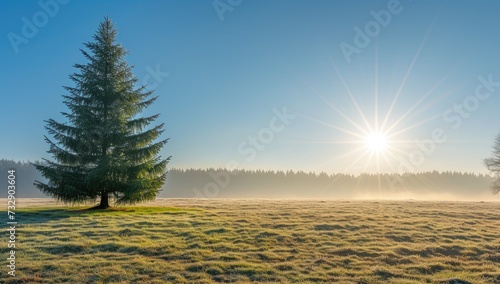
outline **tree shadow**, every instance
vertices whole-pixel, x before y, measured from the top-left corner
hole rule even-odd
[[[31,208],[27,209],[19,209],[15,211],[15,220],[9,220],[15,222],[19,225],[37,224],[58,221],[69,218],[73,216],[77,216],[82,210],[67,208]],[[7,211],[0,211],[0,215],[7,215]]]

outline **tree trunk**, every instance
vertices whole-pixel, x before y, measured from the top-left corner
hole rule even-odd
[[[98,208],[101,209],[106,209],[110,207],[109,202],[109,193],[107,191],[103,191],[101,194],[100,204],[99,204]]]

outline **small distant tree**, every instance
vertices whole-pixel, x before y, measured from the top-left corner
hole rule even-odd
[[[70,111],[62,113],[68,121],[61,123],[52,119],[46,120],[46,129],[53,139],[45,138],[50,147],[48,151],[55,161],[44,160],[45,162],[34,165],[49,182],[35,181],[35,185],[39,190],[64,202],[75,203],[100,200],[98,207],[104,209],[110,207],[110,198],[114,198],[116,204],[131,204],[155,199],[166,178],[166,167],[170,157],[163,159],[158,154],[169,139],[159,140],[164,124],[148,127],[159,115],[140,117],[140,113],[154,102],[157,97],[151,97],[152,91],[147,91],[145,86],[136,87],[137,80],[124,58],[127,52],[116,40],[117,31],[109,18],[105,18],[94,37],[94,41],[84,44],[88,51],[81,50],[88,63],[73,65],[79,71],[69,76],[75,86],[63,88],[70,94],[63,96],[63,101]]]
[[[500,191],[500,134],[495,138],[493,147],[492,152],[493,157],[485,159],[484,162],[490,173],[494,174],[496,179],[493,181],[492,186],[492,192],[497,195]]]

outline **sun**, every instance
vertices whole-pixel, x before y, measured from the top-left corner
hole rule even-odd
[[[421,96],[405,111],[398,112],[396,108],[401,97],[412,92],[407,86],[407,81],[413,69],[431,29],[429,29],[412,58],[400,82],[396,82],[396,87],[385,90],[380,88],[379,76],[378,52],[375,48],[374,76],[365,83],[360,84],[357,77],[355,87],[361,86],[361,89],[352,90],[344,76],[329,54],[328,58],[338,78],[337,82],[343,87],[347,96],[346,101],[350,100],[352,104],[339,106],[337,100],[331,101],[321,92],[314,88],[310,87],[311,92],[320,98],[325,105],[329,106],[336,116],[330,120],[319,119],[302,113],[297,113],[302,117],[311,121],[325,126],[335,131],[336,138],[331,140],[307,140],[306,143],[333,144],[339,149],[338,155],[327,159],[321,166],[328,164],[343,165],[345,172],[385,172],[396,173],[409,166],[403,166],[404,157],[410,157],[414,153],[409,151],[415,147],[415,141],[409,138],[415,134],[411,131],[443,116],[439,114],[427,116],[420,120],[415,116],[435,103],[428,100],[445,81],[449,74],[443,77],[427,91],[423,92]],[[365,94],[362,102],[358,103],[357,94]],[[385,94],[384,99],[380,101],[380,94]],[[366,100],[373,96],[373,100]],[[363,89],[364,85],[368,89]],[[379,105],[381,101],[384,105]]]
[[[388,144],[388,140],[387,136],[383,133],[379,132],[374,132],[376,133],[372,133],[366,137],[365,142],[367,149],[374,153],[379,153],[377,154],[383,153],[387,150]]]

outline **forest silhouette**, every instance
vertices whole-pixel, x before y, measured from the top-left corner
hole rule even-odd
[[[169,170],[166,182],[158,194],[158,198],[301,198],[324,199],[351,199],[355,198],[372,199],[409,199],[432,200],[492,200],[498,197],[492,194],[490,188],[492,177],[482,174],[455,172],[440,172],[436,171],[428,172],[396,174],[364,174],[356,175],[340,173],[319,173],[296,171],[235,170],[229,171],[222,169],[174,169]],[[32,185],[35,180],[44,180],[30,162],[24,162],[0,159],[0,169],[3,173],[12,168],[16,170],[18,190],[17,197],[27,198],[47,197]],[[7,184],[7,176],[2,174],[0,182]],[[2,191],[0,197],[5,198],[7,193]]]

